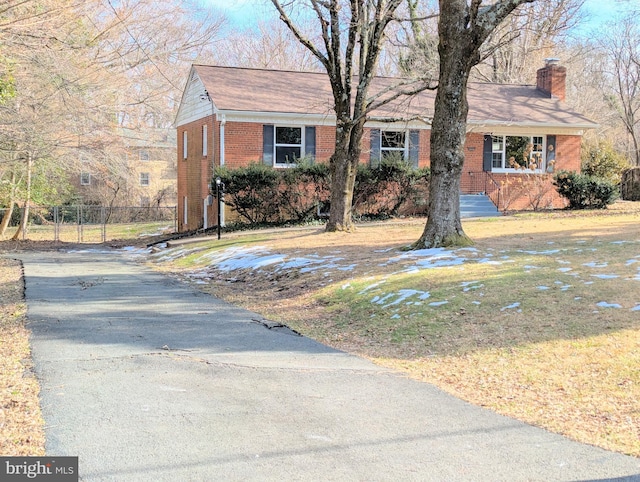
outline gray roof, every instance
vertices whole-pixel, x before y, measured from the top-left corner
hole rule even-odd
[[[276,113],[332,115],[333,98],[327,74],[323,72],[299,72],[199,65],[194,65],[195,70],[212,98],[216,108],[221,111],[234,111],[258,113]],[[470,83],[468,90],[469,111],[468,122],[474,124],[546,125],[564,127],[594,128],[598,125],[579,113],[573,111],[564,103],[538,90],[535,85],[522,85],[479,83]],[[385,118],[432,118],[436,91],[426,90],[414,96],[401,98],[372,112],[370,116]],[[400,83],[402,79],[383,77],[376,77],[372,83],[370,94],[381,93],[387,88]]]

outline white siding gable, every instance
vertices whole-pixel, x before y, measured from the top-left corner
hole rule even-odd
[[[212,112],[212,107],[211,102],[205,95],[205,88],[203,83],[192,67],[181,101],[174,125],[177,127],[210,116]]]

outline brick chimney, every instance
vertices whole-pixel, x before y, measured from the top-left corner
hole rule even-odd
[[[537,71],[537,89],[543,92],[553,98],[557,98],[561,101],[565,101],[566,83],[566,68],[562,66],[558,65],[559,59],[549,58],[545,60],[545,66]]]

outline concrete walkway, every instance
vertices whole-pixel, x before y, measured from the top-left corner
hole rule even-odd
[[[272,480],[443,481],[519,481],[640,480],[640,460],[586,446],[465,403],[427,384],[414,381],[286,331],[270,330],[251,320],[259,316],[230,305],[142,267],[121,252],[22,253],[34,361],[40,382],[48,455],[79,455],[81,480],[154,481]]]

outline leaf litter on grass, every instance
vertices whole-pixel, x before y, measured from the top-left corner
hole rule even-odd
[[[423,226],[420,222],[368,226],[351,235],[322,233],[261,239],[261,244],[279,261],[257,268],[223,272],[214,264],[200,268],[198,280],[206,279],[205,290],[256,311],[334,347],[366,356],[382,364],[399,368],[470,401],[583,441],[639,456],[637,405],[640,387],[634,367],[640,317],[640,264],[629,261],[640,259],[637,213],[587,213],[581,215],[535,215],[465,223],[465,229],[477,242],[474,248],[406,252],[401,249],[417,239]],[[297,259],[327,260],[318,269],[302,273]],[[339,256],[341,260],[332,267],[329,258]],[[188,269],[180,276],[190,277]]]

